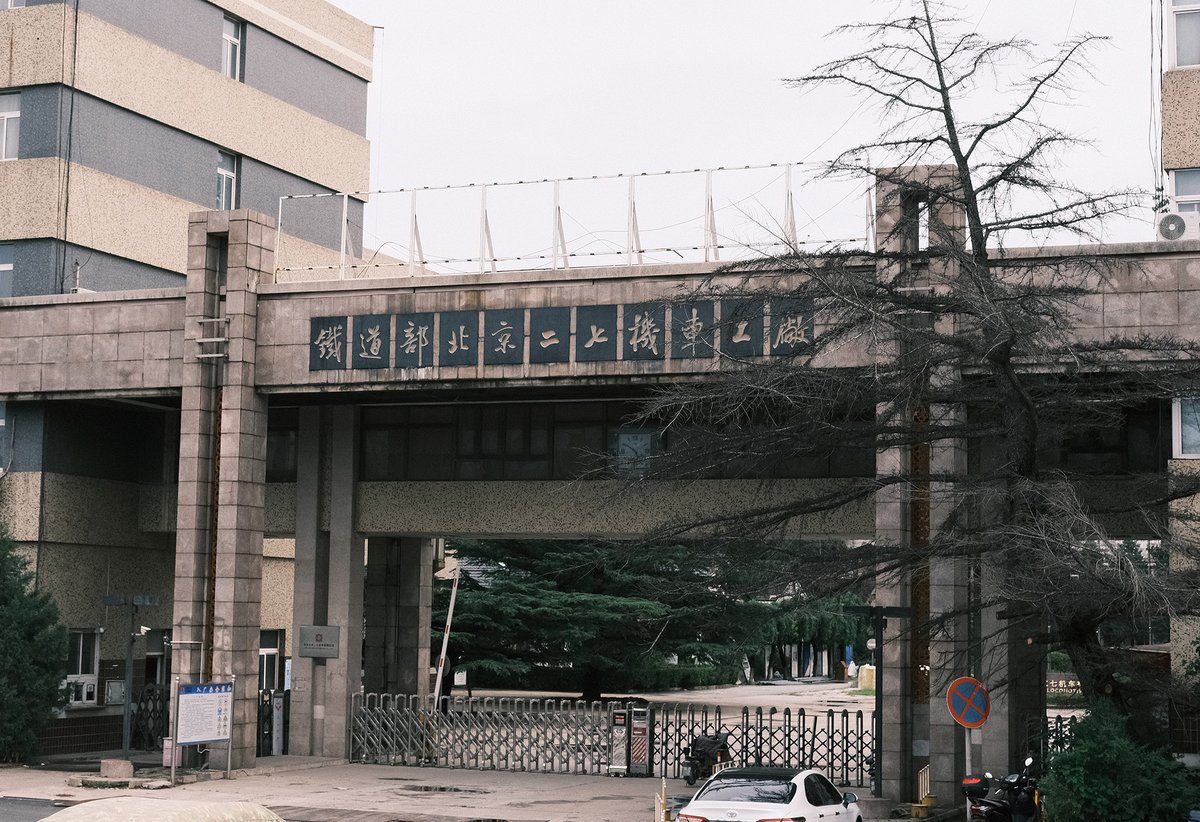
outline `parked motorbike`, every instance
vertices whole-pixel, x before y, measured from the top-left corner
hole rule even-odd
[[[706,778],[712,774],[715,764],[729,760],[729,752],[728,741],[730,736],[730,732],[719,732],[712,735],[699,735],[694,738],[691,745],[682,747],[684,758],[682,767],[683,777],[688,785],[694,785],[699,778]]]
[[[1041,802],[1037,781],[1030,772],[1034,759],[1027,756],[1021,773],[1011,774],[998,780],[989,773],[968,775],[962,781],[960,788],[963,794],[970,802],[969,818],[971,822],[1032,822],[1039,817]]]

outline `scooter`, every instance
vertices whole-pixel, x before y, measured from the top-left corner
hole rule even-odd
[[[1034,822],[1040,815],[1041,800],[1036,779],[1029,773],[1034,759],[1027,756],[1022,772],[1011,774],[995,782],[991,773],[967,775],[962,781],[960,788],[964,796],[970,800],[969,822]]]
[[[682,775],[688,785],[694,785],[699,778],[706,778],[711,775],[716,764],[730,759],[728,741],[730,736],[730,732],[719,732],[713,735],[697,735],[691,745],[683,747],[684,760],[682,764]]]

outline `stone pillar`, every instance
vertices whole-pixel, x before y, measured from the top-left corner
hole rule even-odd
[[[313,755],[313,703],[314,659],[301,656],[299,646],[300,626],[325,623],[326,574],[317,570],[326,566],[328,551],[328,534],[321,529],[322,418],[321,409],[315,406],[302,406],[299,411],[297,467],[296,513],[292,641],[292,686],[289,728],[289,750],[293,755]]]
[[[257,727],[257,676],[261,601],[266,435],[266,399],[255,390],[258,282],[273,273],[274,224],[271,218],[245,210],[195,213],[189,223],[189,265],[186,304],[184,387],[181,409],[180,477],[174,615],[176,638],[181,641],[173,658],[173,671],[185,681],[236,679],[230,753],[234,768],[254,765]],[[225,766],[225,750],[213,748],[212,765]]]
[[[351,700],[361,689],[363,602],[365,548],[364,539],[354,531],[354,495],[358,444],[357,427],[358,408],[351,406],[336,406],[331,409],[330,497],[327,625],[340,627],[340,652],[337,657],[324,660],[324,701],[315,705],[321,709],[324,726],[322,756],[348,757]]]
[[[427,695],[430,691],[432,582],[433,563],[438,547],[438,539],[377,537],[368,541],[366,600],[366,652],[364,689],[368,692],[380,692]]]
[[[374,537],[367,540],[367,561],[364,600],[365,635],[364,640],[364,690],[368,693],[389,693],[395,691],[390,676],[391,660],[395,659],[397,620],[395,597],[398,584],[398,546],[392,537]]]
[[[876,688],[880,690],[884,707],[882,722],[882,740],[875,740],[876,749],[881,755],[882,761],[877,757],[877,767],[882,764],[882,791],[884,796],[903,801],[911,792],[911,764],[913,729],[910,659],[910,632],[907,620],[890,619],[884,631],[884,650],[882,664],[876,671]],[[876,539],[900,545],[908,543],[908,507],[899,485],[891,485],[876,492]],[[872,605],[907,607],[911,605],[909,580],[907,574],[895,574],[877,580]],[[906,455],[899,449],[892,448],[879,452],[877,456],[877,472],[882,476],[892,476],[901,471]]]

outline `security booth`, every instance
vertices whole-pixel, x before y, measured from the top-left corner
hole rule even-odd
[[[648,777],[653,775],[652,762],[654,715],[654,710],[647,708],[634,708],[630,711],[629,748],[629,775],[634,776]]]

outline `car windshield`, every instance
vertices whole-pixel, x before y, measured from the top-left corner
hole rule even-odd
[[[714,801],[738,801],[760,803],[774,803],[785,804],[791,801],[795,795],[796,786],[793,782],[777,779],[755,778],[728,778],[714,780],[695,796],[695,800]]]

